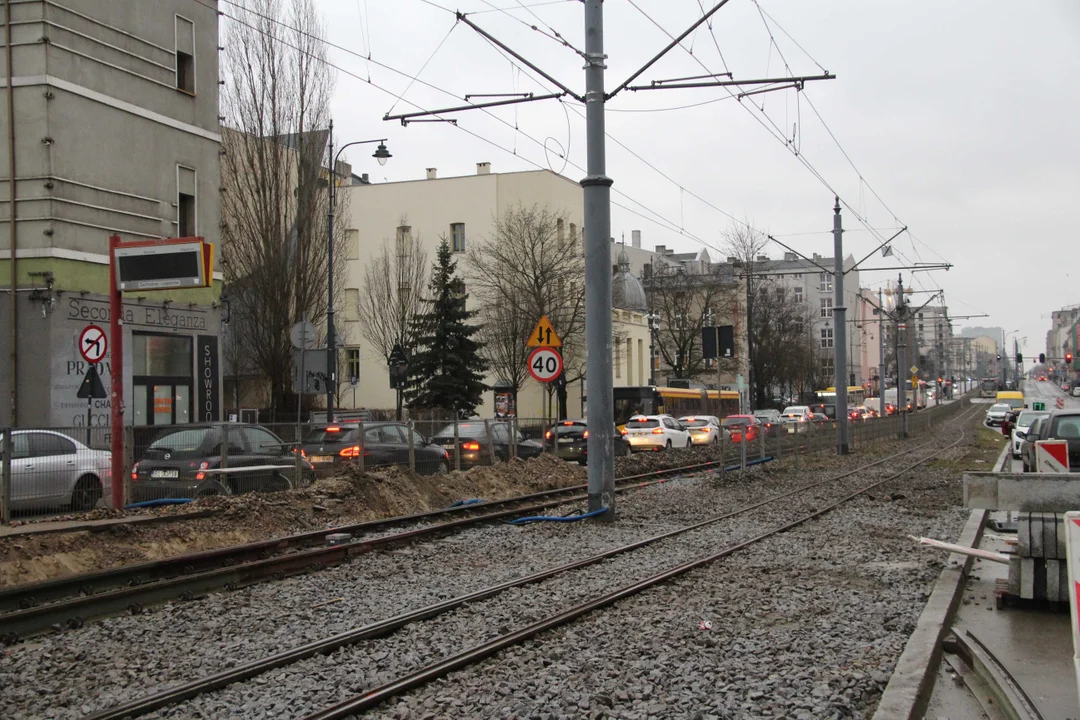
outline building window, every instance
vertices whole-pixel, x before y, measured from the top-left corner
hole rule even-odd
[[[346,348],[346,374],[351,384],[353,378],[359,378],[360,374],[360,352],[359,348]]]
[[[458,279],[450,286],[450,293],[451,297],[458,301],[458,309],[463,313],[466,309],[467,292],[465,283],[462,280]]]
[[[561,218],[556,218],[556,227],[557,239],[560,245],[562,244],[565,238],[564,220]]]
[[[833,302],[832,298],[821,298],[820,302],[821,306],[821,309],[820,313],[822,318],[829,318],[833,317]]]
[[[793,275],[794,280],[795,279],[801,279],[802,277],[802,273],[797,273]]]
[[[819,273],[819,288],[820,292],[832,292],[833,288],[832,275],[824,272]]]
[[[196,173],[194,169],[177,165],[177,237],[194,237],[198,234],[196,207]]]
[[[451,242],[453,252],[465,252],[465,227],[464,223],[452,223],[450,227],[451,231],[452,243]]]
[[[825,349],[832,348],[834,345],[833,328],[824,328],[820,330],[821,336],[821,348]]]
[[[344,313],[346,322],[355,322],[359,321],[359,315],[360,293],[358,288],[346,288],[344,292]]]
[[[796,333],[802,335],[805,331],[805,327],[804,322],[802,318],[797,318],[794,323],[795,331]]]
[[[794,303],[800,304],[804,302],[803,287],[797,285],[794,289]]]
[[[195,80],[194,38],[195,34],[194,23],[176,14],[174,31],[176,89],[189,94],[194,94],[196,89]]]
[[[823,356],[821,360],[821,368],[823,376],[832,376],[834,373],[834,358],[831,356]]]

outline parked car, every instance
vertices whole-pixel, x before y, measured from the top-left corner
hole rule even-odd
[[[1034,423],[1036,419],[1049,415],[1049,411],[1040,411],[1024,410],[1018,416],[1011,432],[1010,445],[1010,451],[1014,459],[1021,459],[1021,448],[1024,437]]]
[[[1069,410],[1055,410],[1042,417],[1037,418],[1025,435],[1021,450],[1023,468],[1024,472],[1035,472],[1037,467],[1035,456],[1035,443],[1041,440],[1062,439],[1067,441],[1070,472],[1080,472],[1080,409]]]
[[[990,407],[985,416],[984,422],[988,426],[1000,426],[1008,413],[1012,412],[1013,408],[1008,404],[1004,403],[996,403]]]
[[[365,469],[398,465],[407,466],[409,459],[408,438],[412,436],[415,467],[418,474],[441,474],[449,471],[451,462],[445,448],[431,442],[404,423],[388,422],[366,422],[363,426],[363,440],[361,444],[359,424],[339,424],[319,426],[311,430],[303,439],[299,448],[318,476],[331,475],[350,464],[356,464],[362,450]]]
[[[723,419],[722,426],[730,432],[732,443],[738,443],[742,442],[744,434],[748,443],[756,442],[762,433],[763,425],[759,419],[752,415],[729,415]]]
[[[627,436],[632,450],[658,450],[689,447],[692,441],[689,431],[670,415],[635,415],[626,424]]]
[[[774,409],[762,409],[753,411],[753,415],[759,419],[763,425],[767,437],[776,437],[784,430],[781,415],[779,411]]]
[[[1078,384],[1073,387],[1070,393],[1072,397],[1080,397],[1080,384]]]
[[[720,420],[715,416],[702,416],[696,415],[679,418],[678,422],[689,431],[692,444],[697,445],[712,445],[720,443],[725,432],[721,426]]]
[[[106,451],[94,450],[62,433],[49,430],[12,430],[11,483],[11,510],[43,509],[64,507],[77,511],[92,510],[103,497],[108,497],[111,490],[111,454]],[[2,453],[4,435],[0,432],[0,453]]]
[[[588,457],[588,442],[589,432],[587,422],[583,420],[564,420],[551,426],[545,433],[545,449],[554,453],[561,459],[586,465]],[[613,452],[616,457],[622,457],[630,454],[630,445],[624,433],[613,426],[614,431],[613,442]]]
[[[491,464],[492,450],[497,461],[509,461],[512,451],[511,432],[517,433],[515,438],[516,458],[529,459],[540,456],[543,452],[543,445],[517,430],[511,430],[511,424],[503,421],[488,421],[486,427],[484,420],[472,420],[457,422],[457,434],[461,468],[466,469],[477,466]],[[431,442],[445,448],[452,467],[455,462],[454,423],[445,426],[431,438]]]
[[[132,500],[136,502],[172,498],[194,498],[213,495],[232,495],[250,492],[270,492],[287,490],[294,487],[296,458],[293,448],[268,429],[259,425],[230,424],[226,426],[188,426],[164,430],[153,440],[132,468]],[[315,469],[306,459],[300,458],[300,486],[306,486],[315,480]],[[223,436],[226,440],[227,462],[222,469]]]

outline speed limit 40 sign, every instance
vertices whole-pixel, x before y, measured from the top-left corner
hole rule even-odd
[[[528,369],[533,378],[540,382],[550,382],[554,380],[562,373],[563,367],[562,356],[555,347],[538,347],[531,352],[527,361]]]

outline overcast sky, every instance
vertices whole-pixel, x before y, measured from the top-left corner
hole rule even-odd
[[[684,251],[708,247],[715,258],[731,220],[711,205],[770,233],[804,253],[831,254],[832,191],[790,151],[792,146],[854,210],[844,212],[845,252],[862,258],[878,243],[853,214],[887,237],[906,224],[911,230],[895,242],[895,258],[871,257],[866,267],[946,261],[955,266],[948,272],[903,274],[918,289],[944,289],[951,315],[990,314],[956,323],[1019,329],[1029,355],[1043,350],[1051,310],[1080,301],[1080,267],[1074,260],[1080,211],[1080,85],[1080,4],[1074,0],[871,3],[864,0],[732,0],[713,17],[713,33],[704,26],[683,43],[694,54],[675,48],[637,82],[729,71],[738,79],[833,73],[838,79],[808,83],[803,93],[780,91],[737,102],[718,88],[622,93],[608,103],[608,175],[614,179],[613,200],[641,215],[613,206],[612,233],[618,238],[640,228],[646,247],[661,243]],[[576,104],[547,101],[459,114],[460,128],[442,123],[402,125],[381,120],[385,114],[459,105],[466,93],[550,92],[551,84],[535,82],[468,26],[424,0],[317,0],[331,41],[358,54],[331,49],[330,59],[339,67],[333,110],[339,142],[387,136],[393,159],[382,169],[363,153],[350,154],[356,172],[368,172],[374,181],[422,179],[426,167],[437,167],[440,177],[475,173],[475,162],[489,160],[495,173],[546,167],[579,181],[585,165],[584,110]],[[435,4],[472,14],[471,19],[576,92],[583,89],[582,58],[526,25],[560,33],[573,47],[584,50],[583,5],[578,1],[498,0],[431,0]],[[702,14],[699,0],[609,0],[604,4],[608,89],[614,88],[670,41],[661,28],[676,36]],[[861,285],[876,288],[898,271],[863,273]],[[439,91],[362,59],[366,55],[403,73],[416,74]],[[828,134],[830,129],[858,172]],[[657,169],[614,143],[616,139]],[[401,101],[374,86],[405,96]]]

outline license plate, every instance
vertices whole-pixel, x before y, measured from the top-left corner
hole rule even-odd
[[[179,473],[178,470],[155,470],[151,472],[151,478],[173,479],[178,478]]]
[[[573,438],[561,438],[558,440],[559,444],[569,444],[573,442]]]
[[[333,463],[333,456],[313,456],[309,459],[312,464],[321,463]]]

